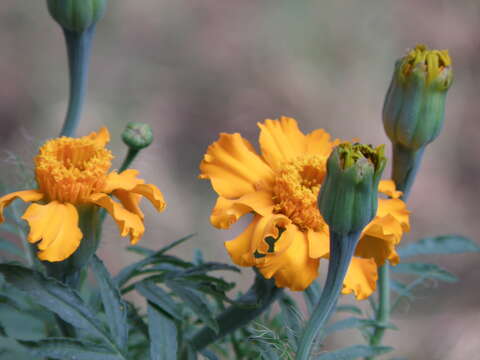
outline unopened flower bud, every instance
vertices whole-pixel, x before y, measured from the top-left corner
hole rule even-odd
[[[126,127],[122,134],[122,139],[126,145],[135,150],[140,150],[148,146],[152,143],[153,139],[153,133],[150,125],[144,123],[138,122],[129,122]]]
[[[48,8],[51,15],[64,29],[76,32],[82,32],[94,25],[102,18],[105,12],[107,4],[107,0],[47,0]]]
[[[336,147],[331,154],[327,163],[327,175],[321,187],[319,202],[319,208],[322,215],[329,226],[331,232],[342,235],[360,232],[376,215],[378,200],[378,186],[386,161],[384,154],[384,146],[382,145],[374,149],[369,145],[344,143]]]
[[[438,136],[444,121],[444,115],[446,95],[453,79],[451,59],[447,50],[429,50],[423,45],[418,45],[405,56],[396,62],[394,73],[385,100],[383,110],[383,121],[386,133],[392,142],[411,150],[417,150],[431,142]]]

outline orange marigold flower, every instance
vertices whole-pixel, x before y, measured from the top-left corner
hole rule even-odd
[[[114,172],[108,173],[113,156],[105,146],[109,141],[110,136],[107,128],[103,128],[97,133],[93,132],[87,136],[79,138],[60,137],[47,141],[40,149],[35,159],[35,173],[38,189],[14,192],[0,198],[0,223],[4,221],[3,209],[18,197],[26,202],[39,202],[30,205],[21,218],[29,222],[30,232],[27,241],[38,244],[38,259],[54,262],[65,260],[73,254],[80,244],[83,235],[78,225],[79,219],[78,210],[85,206],[96,205],[105,208],[117,223],[122,236],[130,235],[131,243],[134,244],[140,240],[144,232],[143,214],[139,207],[140,199],[144,197],[151,201],[158,211],[162,211],[166,205],[162,194],[158,188],[151,184],[145,184],[143,180],[137,177],[138,171],[130,168],[120,173]],[[114,201],[110,195],[116,196],[121,203]]]
[[[332,141],[329,134],[320,128],[306,135],[299,130],[296,120],[284,116],[277,120],[268,119],[263,123],[259,123],[260,131],[259,139],[261,155],[257,154],[252,145],[239,134],[220,134],[220,138],[209,147],[200,166],[200,178],[208,179],[219,196],[210,218],[212,224],[217,228],[227,229],[246,213],[253,213],[253,219],[244,232],[234,239],[225,243],[226,248],[234,263],[241,266],[255,266],[267,278],[274,277],[277,286],[299,291],[309,286],[318,274],[319,258],[329,258],[329,229],[318,209],[317,198],[326,173],[326,162],[332,150],[340,141]],[[358,299],[365,299],[374,291],[377,277],[377,266],[388,260],[395,265],[399,260],[395,248],[405,231],[409,231],[409,213],[392,181],[380,181],[379,191],[392,199],[380,199],[376,217],[364,230],[344,283],[343,293],[354,292]]]

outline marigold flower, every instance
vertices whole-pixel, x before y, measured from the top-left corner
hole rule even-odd
[[[295,119],[282,117],[277,120],[268,119],[263,123],[259,123],[260,131],[259,139],[261,155],[257,154],[253,146],[239,134],[220,134],[220,138],[209,147],[200,166],[200,178],[208,179],[219,196],[210,218],[212,224],[217,228],[227,229],[246,213],[253,213],[253,219],[244,232],[234,239],[225,243],[226,248],[234,263],[241,266],[255,266],[267,278],[274,277],[277,286],[300,291],[309,286],[318,274],[319,259],[329,257],[329,229],[318,209],[317,198],[326,173],[326,162],[332,150],[340,141],[331,141],[328,133],[321,128],[305,135],[299,129]],[[353,260],[345,279],[343,293],[354,292],[359,300],[368,297],[375,289],[377,266],[388,260],[394,264],[399,261],[395,248],[404,232],[409,230],[409,213],[392,181],[380,181],[379,191],[393,199],[379,199],[376,217],[364,230]]]
[[[60,137],[47,141],[40,149],[35,159],[35,173],[38,189],[14,192],[0,198],[0,223],[4,221],[3,209],[18,197],[26,202],[39,202],[30,205],[21,218],[29,222],[30,232],[27,241],[38,244],[38,257],[42,260],[53,262],[65,260],[72,255],[79,246],[83,235],[78,225],[79,219],[79,210],[86,206],[98,206],[104,208],[115,220],[122,236],[130,235],[131,243],[135,244],[140,240],[145,230],[143,220],[144,216],[138,205],[142,197],[147,198],[158,211],[162,211],[166,205],[162,194],[158,188],[151,184],[145,184],[143,180],[137,177],[138,170],[128,169],[120,173],[115,171],[108,173],[113,156],[105,146],[109,141],[110,136],[107,128],[102,128],[98,133],[94,132],[81,138]],[[110,195],[116,196],[121,203],[114,201]]]

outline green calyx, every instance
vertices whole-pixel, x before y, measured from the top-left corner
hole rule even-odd
[[[452,62],[447,50],[429,50],[423,45],[417,45],[414,49],[396,62],[393,76],[384,102],[383,113],[383,121],[386,132],[392,142],[415,151],[433,141],[439,134],[443,125],[444,119],[445,104],[447,92],[453,81]]]
[[[104,16],[107,4],[107,0],[47,0],[48,9],[52,17],[66,30],[77,32],[82,32],[94,25]]]
[[[378,200],[378,186],[386,161],[383,144],[376,148],[368,145],[344,143],[334,149],[327,162],[327,174],[320,191],[319,204],[320,212],[332,231],[338,234],[349,234],[361,231],[374,217],[376,213]]]
[[[122,139],[126,145],[135,150],[140,150],[148,146],[152,143],[153,139],[153,133],[150,125],[144,123],[138,122],[129,122],[126,127],[122,134]]]

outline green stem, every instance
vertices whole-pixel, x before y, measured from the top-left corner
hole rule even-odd
[[[139,149],[136,149],[129,147],[127,154],[124,159],[119,169],[119,172],[121,172],[127,169],[136,157],[140,151]]]
[[[402,200],[406,201],[407,199],[414,181],[422,159],[425,147],[423,147],[415,151],[406,148],[399,144],[393,144],[393,154],[392,177],[396,185],[397,189],[403,192]]]
[[[200,351],[212,343],[240,328],[246,325],[265,311],[278,297],[282,293],[282,289],[275,287],[273,279],[265,279],[262,275],[257,273],[254,283],[247,293],[241,296],[236,302],[243,303],[255,304],[254,306],[240,305],[232,305],[217,317],[217,321],[219,326],[218,334],[208,327],[205,327],[196,333],[191,339],[190,344],[196,351]]]
[[[357,232],[345,235],[341,235],[331,231],[330,234],[330,257],[326,282],[319,300],[306,326],[300,339],[296,360],[307,360],[314,345],[318,331],[323,327],[334,309],[343,286],[343,281],[347,271],[356,246],[361,233]]]
[[[70,137],[74,136],[80,118],[86,92],[87,84],[89,63],[92,41],[95,30],[95,25],[93,25],[82,32],[77,32],[63,29],[67,48],[70,82],[70,89],[68,109],[64,123],[59,136],[66,136]]]
[[[378,325],[375,329],[374,333],[371,338],[369,342],[371,346],[376,346],[381,344],[384,333],[386,329],[386,325],[388,324],[390,315],[390,273],[389,266],[386,262],[384,265],[378,268],[379,274],[379,278],[377,283],[379,295],[379,303],[378,308],[376,312],[376,321]],[[369,357],[368,360],[374,359],[373,357]]]

